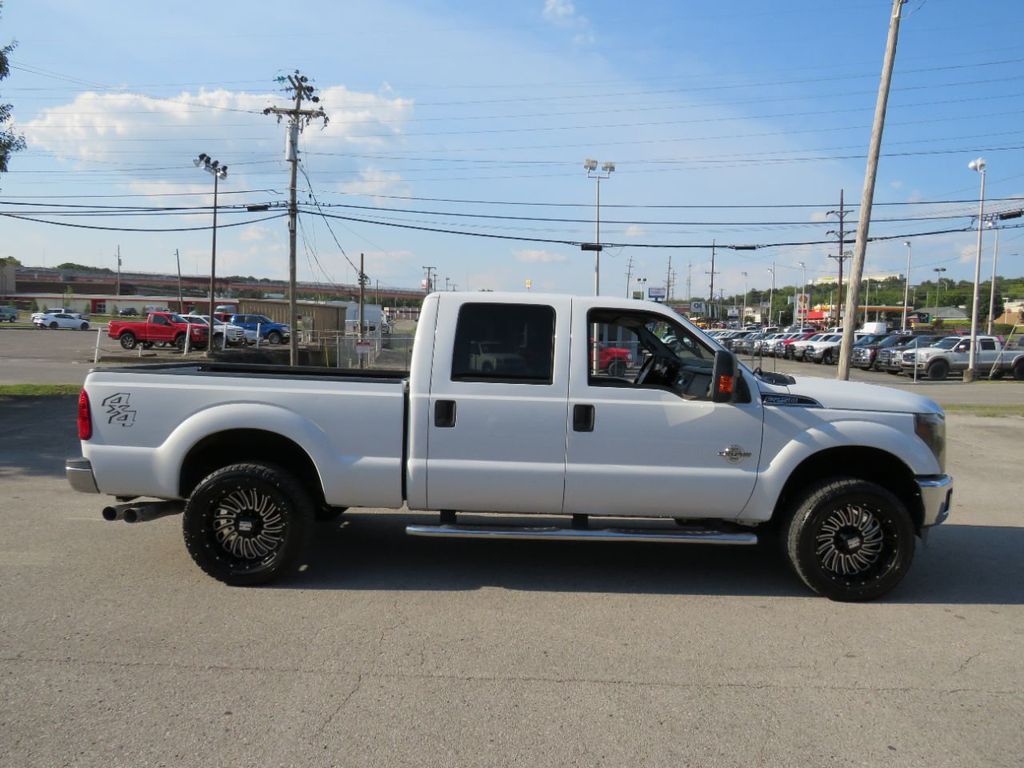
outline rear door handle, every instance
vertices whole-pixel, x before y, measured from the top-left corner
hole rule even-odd
[[[435,426],[441,428],[453,428],[456,423],[456,402],[452,400],[437,400],[435,403]]]
[[[573,430],[579,432],[591,432],[594,430],[595,418],[595,409],[593,405],[585,404],[575,404],[573,410]]]

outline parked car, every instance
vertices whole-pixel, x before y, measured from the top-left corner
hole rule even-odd
[[[607,373],[612,376],[623,376],[633,361],[631,351],[625,348],[600,344],[598,347],[598,366],[599,370]]]
[[[86,330],[90,329],[89,323],[78,315],[74,315],[67,313],[51,313],[38,313],[33,316],[33,324],[40,328]]]
[[[288,325],[276,322],[263,315],[255,314],[233,314],[226,321],[242,328],[246,331],[252,331],[263,340],[272,344],[282,344],[288,341],[291,333]]]
[[[881,351],[902,345],[912,340],[915,335],[911,332],[896,332],[876,339],[870,342],[860,343],[855,346],[851,354],[851,364],[863,370],[870,370],[876,367],[877,360]]]
[[[139,312],[136,308],[132,307],[128,307],[126,308],[122,308],[118,311],[118,315],[124,317],[134,316],[138,316]]]
[[[971,339],[959,336],[946,337],[928,348],[907,350],[902,354],[901,365],[904,372],[922,371],[930,380],[943,380],[952,372],[962,372],[969,368]],[[1024,350],[1004,350],[1000,339],[993,336],[977,336],[978,345],[975,360],[976,369],[979,375],[987,377],[991,371],[994,378],[999,378],[1010,372],[1016,380],[1024,380]]]
[[[68,308],[60,307],[55,308],[49,308],[44,311],[33,312],[30,317],[31,321],[35,324],[37,319],[47,314],[56,315],[56,314],[69,315],[73,317],[85,319],[82,314],[74,311]]]
[[[928,347],[946,337],[934,334],[916,334],[902,344],[890,347],[880,348],[876,356],[876,368],[892,375],[902,374],[902,353],[907,350]]]
[[[17,318],[17,311],[16,307],[10,306],[0,306],[0,322],[5,321],[13,323]]]
[[[824,333],[816,333],[801,340],[793,342],[789,347],[788,352],[788,357],[795,360],[803,360],[807,346],[814,343],[822,340],[830,334]]]
[[[814,332],[804,330],[790,333],[784,338],[776,343],[775,348],[775,357],[780,357],[788,359],[792,359],[793,355],[793,345],[810,339],[818,334]]]
[[[148,349],[157,344],[172,344],[182,350],[185,346],[186,334],[189,333],[190,345],[199,347],[206,344],[208,337],[208,328],[204,325],[189,324],[184,318],[172,312],[151,312],[144,321],[111,321],[108,326],[108,337],[118,340],[123,349],[133,349],[139,344]]]
[[[246,333],[244,329],[236,325],[215,319],[214,324],[214,346],[219,347],[226,343],[233,346],[245,343],[246,339]],[[188,322],[209,328],[209,315],[190,314],[181,316]]]

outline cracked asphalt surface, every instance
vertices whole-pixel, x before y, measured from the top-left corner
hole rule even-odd
[[[949,469],[958,479],[952,520],[934,531],[903,584],[885,600],[863,605],[837,604],[809,595],[771,550],[659,545],[470,542],[408,538],[402,530],[411,513],[353,514],[319,528],[304,571],[270,588],[230,589],[204,576],[187,557],[177,517],[133,526],[100,520],[103,497],[73,493],[63,479],[63,458],[76,453],[73,398],[0,400],[0,766],[595,766],[1020,766],[1024,758],[1024,525],[1020,503],[1021,417],[949,416]]]

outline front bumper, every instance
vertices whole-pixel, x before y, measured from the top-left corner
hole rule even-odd
[[[941,524],[947,519],[950,511],[953,488],[953,478],[948,475],[935,475],[933,476],[920,476],[916,478],[922,501],[923,512],[922,529]]]
[[[99,493],[92,470],[90,460],[83,458],[70,458],[66,460],[65,468],[67,481],[75,491],[86,493]]]

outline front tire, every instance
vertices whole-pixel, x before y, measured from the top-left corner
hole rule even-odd
[[[837,478],[818,482],[797,502],[783,531],[787,558],[799,577],[813,591],[834,600],[853,602],[875,599],[895,587],[904,577],[913,559],[915,529],[906,508],[897,497],[877,484],[854,478]]]
[[[932,362],[927,368],[926,374],[929,380],[936,381],[945,380],[949,373],[949,365],[945,360],[939,359]]]
[[[270,332],[267,336],[268,343],[273,344],[279,344],[283,343],[283,336],[279,332],[275,330]]]
[[[824,353],[823,358],[823,363],[829,365],[833,364],[833,354],[831,350],[829,350]]]
[[[185,334],[180,334],[174,338],[174,345],[179,351],[183,351],[185,347]]]
[[[211,577],[233,586],[247,586],[270,582],[289,569],[304,548],[313,516],[312,505],[305,490],[290,474],[272,465],[249,463],[227,466],[209,475],[193,491],[186,505],[183,518],[183,530],[186,547],[196,564]]]
[[[621,377],[625,376],[626,370],[626,365],[624,361],[620,360],[612,360],[607,367],[607,374],[614,377]]]

